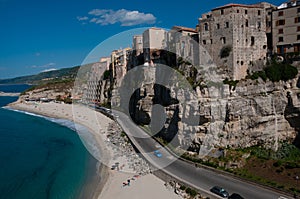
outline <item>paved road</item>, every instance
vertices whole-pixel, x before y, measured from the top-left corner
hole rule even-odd
[[[142,154],[151,164],[157,168],[162,170],[170,175],[183,181],[205,192],[209,193],[210,188],[216,185],[220,186],[224,188],[230,193],[238,193],[247,199],[277,199],[283,195],[268,189],[263,188],[228,176],[225,176],[216,172],[202,168],[198,168],[193,165],[178,159],[171,154],[166,150],[159,145],[155,140],[150,137],[140,128],[126,115],[120,112],[114,111],[114,114],[119,116],[116,119],[123,129],[129,136],[132,141]],[[163,154],[161,158],[154,156],[153,151],[157,149]],[[285,196],[287,198],[291,197]]]

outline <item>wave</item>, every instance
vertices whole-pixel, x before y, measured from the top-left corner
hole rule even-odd
[[[68,128],[77,133],[81,140],[83,144],[92,156],[96,159],[100,161],[101,159],[101,146],[97,143],[93,133],[90,132],[88,128],[82,125],[66,119],[53,118],[37,114],[34,113],[21,110],[14,109],[10,107],[6,106],[1,108],[5,109],[25,114],[32,116],[41,118]]]

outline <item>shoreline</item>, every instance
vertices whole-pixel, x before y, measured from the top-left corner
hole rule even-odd
[[[17,97],[21,94],[20,93],[6,92],[4,92],[0,91],[0,97]]]
[[[121,130],[115,122],[106,116],[87,107],[77,104],[73,105],[54,103],[23,103],[17,101],[5,106],[16,111],[24,111],[30,114],[35,114],[56,119],[61,119],[70,121],[74,123],[76,129],[71,129],[77,132],[88,151],[98,160],[98,164],[96,174],[100,177],[95,179],[96,176],[91,176],[84,188],[85,190],[78,196],[81,198],[87,198],[88,195],[95,199],[126,199],[139,198],[152,199],[153,197],[169,199],[180,198],[173,190],[165,186],[165,182],[152,174],[148,165],[134,150],[130,143],[125,141],[121,134]],[[87,129],[91,135],[80,132],[80,125]],[[117,161],[121,168],[113,170],[109,167],[116,164]],[[131,184],[126,184],[130,178]]]
[[[88,161],[88,167],[91,167],[90,163],[94,162],[94,167],[95,173],[93,174],[91,173],[86,176],[85,183],[78,198],[87,198],[98,199],[105,185],[109,178],[109,171],[108,167],[99,162],[98,160],[93,157],[90,158],[94,158]],[[34,104],[25,104],[30,106],[29,107],[21,106],[21,102],[16,101],[9,104],[4,107],[5,108],[14,111],[23,112],[21,113],[32,115],[38,117],[43,117],[51,121],[72,129],[76,133],[77,133],[76,129],[73,129],[69,126],[64,125],[54,120],[61,119],[69,121],[70,123],[74,123],[75,126],[79,124],[83,126],[87,129],[89,133],[93,134],[92,129],[81,123],[76,123],[70,114],[65,115],[65,116],[53,113],[47,112],[42,111],[38,109],[33,109],[30,105],[36,105]],[[106,156],[109,154],[104,154],[104,148],[98,142],[98,147],[103,155]],[[66,104],[61,104],[65,107]]]

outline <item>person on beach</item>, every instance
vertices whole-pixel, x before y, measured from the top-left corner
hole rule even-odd
[[[127,185],[130,186],[130,179],[127,180]]]

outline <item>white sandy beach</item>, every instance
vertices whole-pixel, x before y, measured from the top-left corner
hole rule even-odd
[[[94,191],[99,199],[110,199],[112,198],[117,199],[121,198],[124,199],[145,198],[143,199],[162,198],[166,199],[181,198],[175,194],[173,190],[169,190],[164,186],[165,182],[151,174],[141,175],[141,171],[138,171],[129,164],[135,156],[135,154],[131,154],[131,160],[127,155],[121,154],[117,155],[116,149],[112,147],[107,138],[106,133],[113,130],[111,126],[116,126],[115,122],[102,114],[84,106],[53,103],[21,103],[17,102],[9,105],[11,108],[38,114],[50,117],[70,120],[82,125],[89,129],[97,143],[97,147],[101,147],[101,162],[108,166],[105,171],[101,171],[105,178],[101,181],[102,185],[97,184]],[[122,167],[119,171],[115,170],[108,170],[112,164],[117,161]],[[130,186],[122,184],[127,182],[130,178]],[[143,162],[143,159],[138,161]],[[135,152],[129,151],[131,153]]]

